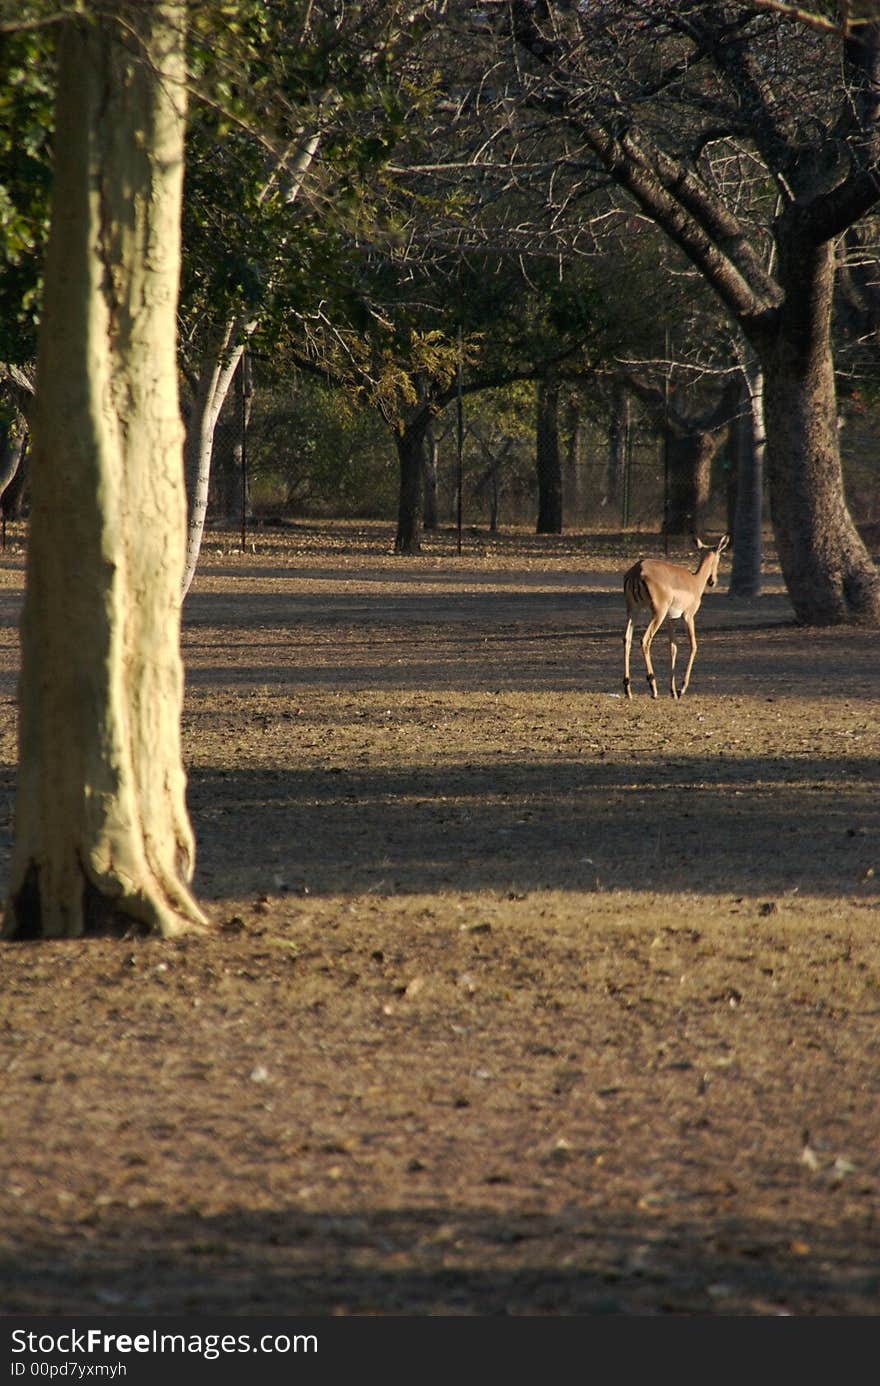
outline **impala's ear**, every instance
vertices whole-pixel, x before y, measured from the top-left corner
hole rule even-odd
[[[695,547],[699,550],[703,550],[709,546],[703,543],[698,536],[694,535],[692,537]]]
[[[721,553],[727,548],[730,542],[730,534],[725,534],[721,539],[716,546],[716,552]]]

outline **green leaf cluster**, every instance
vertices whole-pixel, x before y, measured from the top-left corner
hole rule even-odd
[[[0,359],[23,362],[33,355],[39,305],[41,263],[48,231],[51,181],[51,141],[53,125],[54,56],[50,35],[44,29],[0,33]]]

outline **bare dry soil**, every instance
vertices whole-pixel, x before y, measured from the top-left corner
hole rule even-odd
[[[207,934],[171,944],[133,939],[2,945],[0,1036],[0,1311],[6,1314],[439,1315],[875,1315],[880,1307],[880,947],[877,632],[797,628],[774,564],[752,602],[709,592],[698,617],[699,651],[688,698],[649,700],[638,663],[634,701],[621,698],[622,573],[652,537],[535,538],[433,535],[420,559],[393,558],[387,526],[305,524],[260,533],[242,550],[231,533],[210,535],[185,613],[185,752],[199,853],[196,886],[212,922]],[[12,831],[21,546],[13,543],[0,562],[0,850],[7,861]]]

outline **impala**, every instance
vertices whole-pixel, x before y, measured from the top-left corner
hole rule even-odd
[[[630,657],[635,611],[639,608],[649,608],[651,616],[641,642],[652,698],[657,698],[657,684],[651,659],[651,643],[664,620],[669,619],[670,671],[670,686],[673,699],[683,696],[688,687],[697,648],[694,623],[705,589],[716,585],[720,556],[731,541],[726,533],[714,547],[695,540],[701,556],[696,572],[661,559],[640,559],[627,573],[624,579],[624,592],[627,608],[627,622],[624,640],[624,687],[627,698],[631,698]],[[690,653],[680,690],[676,690],[675,667],[677,647],[674,641],[674,621],[677,617],[683,620],[689,637]]]

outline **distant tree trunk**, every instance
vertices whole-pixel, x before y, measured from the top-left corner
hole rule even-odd
[[[489,530],[493,533],[497,532],[499,523],[503,465],[511,450],[512,441],[509,437],[505,439],[499,453],[495,456],[472,427],[473,435],[478,437],[481,448],[488,460],[488,464],[478,480],[476,488],[478,494],[488,496],[489,510]]]
[[[110,8],[88,3],[64,21],[60,30],[52,221],[46,262],[33,433],[32,505],[22,632],[18,777],[10,901],[3,928],[8,937],[74,937],[93,930],[140,928],[170,936],[203,920],[189,889],[195,848],[186,810],[180,735],[183,683],[179,636],[185,525],[176,347],[186,77],[184,0],[118,1]]]
[[[0,511],[5,517],[12,513],[22,490],[22,464],[27,451],[29,435],[29,419],[33,401],[33,381],[29,372],[17,366],[0,367],[0,379],[3,385],[3,412],[5,423],[0,425]]]
[[[665,514],[665,532],[671,536],[694,535],[702,536],[709,499],[712,464],[723,439],[723,432],[696,429],[684,435],[669,429],[666,441],[668,464],[668,493]]]
[[[576,390],[569,396],[567,413],[568,445],[566,453],[563,495],[563,513],[569,517],[570,522],[579,523],[581,518],[582,501],[581,492],[581,475],[583,462],[584,422],[580,396]]]
[[[439,447],[436,437],[433,419],[430,419],[426,429],[423,462],[424,471],[423,478],[423,526],[426,531],[436,530],[438,526],[438,463]]]
[[[668,535],[702,535],[710,494],[712,463],[729,432],[738,402],[740,382],[738,373],[728,380],[712,405],[698,413],[686,408],[684,399],[670,396],[670,390],[632,375],[628,377],[628,385],[645,406],[654,428],[664,437],[666,484],[663,530]]]
[[[6,519],[19,517],[23,513],[28,492],[29,456],[30,452],[29,435],[16,470],[4,489],[0,503],[0,510]]]
[[[256,327],[255,323],[238,319],[228,321],[203,359],[187,419],[184,449],[184,464],[188,504],[187,545],[182,587],[183,597],[187,594],[196,571],[207,513],[214,438],[219,417],[249,337]]]
[[[536,466],[538,489],[538,514],[536,532],[561,534],[563,527],[563,492],[558,430],[559,383],[554,370],[549,366],[539,379],[537,392],[536,439]]]
[[[613,381],[608,441],[608,464],[606,478],[605,501],[622,515],[631,415],[630,394],[624,380],[618,378]]]
[[[18,473],[26,449],[28,433],[26,421],[20,417],[3,430],[2,442],[0,442],[0,507],[6,510],[6,495]]]
[[[472,422],[468,430],[476,440],[487,462],[486,468],[480,476],[475,488],[478,495],[487,495],[489,504],[489,531],[494,533],[498,530],[503,467],[512,447],[512,439],[508,437],[504,438],[500,451],[496,453],[489,447],[476,426]]]
[[[493,534],[497,533],[499,525],[500,495],[499,476],[497,468],[492,470],[488,480],[489,500],[489,532]]]
[[[397,531],[395,541],[395,552],[404,555],[414,555],[421,550],[421,507],[427,416],[423,411],[415,419],[406,423],[395,435],[399,461],[400,477]]]
[[[249,424],[253,402],[253,395],[244,378],[248,355],[242,352],[236,377],[235,409],[228,411],[224,424],[216,434],[213,451],[211,486],[211,504],[226,521],[238,523],[241,519],[243,505],[247,513],[248,497],[242,493],[246,482],[243,472],[245,439],[243,435]]]
[[[763,415],[763,379],[759,366],[751,359],[744,368],[744,382],[740,417],[738,421],[735,496],[731,526],[733,545],[733,556],[728,594],[737,597],[756,597],[761,591],[763,487],[765,443]]]
[[[229,428],[221,427],[215,438],[209,494],[209,509],[227,523],[235,521],[240,515],[241,503],[241,473],[242,443],[239,429],[230,421]]]

